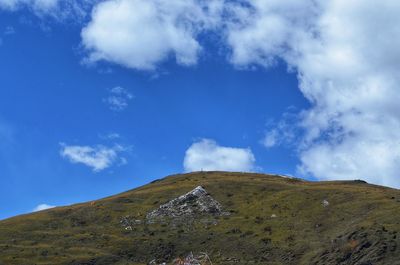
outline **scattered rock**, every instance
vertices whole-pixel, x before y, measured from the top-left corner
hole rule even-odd
[[[172,262],[167,264],[176,265],[211,265],[213,264],[208,254],[203,252],[196,255],[194,255],[192,251],[185,257],[181,257],[175,258]],[[152,265],[167,265],[166,261],[162,263],[157,263],[157,259],[154,259],[147,264]]]
[[[276,214],[272,214],[271,217],[272,218],[276,218],[278,216]]]
[[[133,226],[142,224],[142,221],[134,218],[128,215],[126,216],[121,218],[120,222],[123,227],[126,229],[124,230],[133,230]]]
[[[325,199],[322,201],[322,205],[325,207],[328,207],[330,203]]]
[[[391,253],[395,253],[398,249],[396,240],[393,239],[393,232],[387,231],[383,226],[380,230],[376,230],[361,228],[346,233],[339,236],[331,241],[331,247],[320,252],[320,254],[314,257],[314,261],[309,264],[319,265],[326,264],[338,264],[342,265],[353,264],[384,264],[378,262]]]

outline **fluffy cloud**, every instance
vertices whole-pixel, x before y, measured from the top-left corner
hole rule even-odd
[[[116,145],[112,147],[108,147],[100,145],[92,147],[93,146],[70,146],[63,144],[61,144],[62,147],[60,151],[60,155],[64,158],[68,159],[71,163],[80,163],[92,168],[94,172],[98,172],[110,167],[115,163],[119,161],[120,163],[125,164],[127,159],[123,158],[119,158],[119,153],[125,151],[125,148],[119,145]]]
[[[338,0],[330,1],[287,1],[255,0],[249,2],[250,6],[237,6],[235,12],[240,21],[229,27],[227,38],[232,50],[231,62],[239,66],[258,65],[271,66],[276,59],[284,59],[292,69],[297,70],[300,90],[313,106],[300,114],[300,125],[305,131],[304,137],[300,144],[300,171],[305,174],[310,174],[320,179],[348,179],[361,178],[374,183],[396,186],[400,186],[398,174],[400,170],[400,100],[398,71],[400,64],[400,31],[398,27],[400,6],[398,1],[387,0],[378,2],[361,0],[349,1]],[[267,144],[272,143],[273,137],[268,137]]]
[[[57,206],[54,206],[46,204],[41,204],[37,206],[31,211],[35,212],[49,209],[56,207]]]
[[[298,40],[304,34],[304,30],[312,30],[312,23],[318,14],[319,6],[314,4],[314,0],[288,0],[284,1],[274,0],[247,0],[245,5],[241,2],[234,2],[229,5],[231,19],[227,23],[227,43],[232,47],[232,53],[230,59],[232,63],[238,66],[246,66],[250,64],[256,64],[264,66],[269,66],[273,65],[278,57],[286,54],[292,43],[295,44]]]
[[[196,38],[199,33],[212,27],[218,23],[224,0],[171,0],[167,1],[161,0],[110,0],[97,4],[92,13],[92,20],[82,31],[82,40],[84,47],[90,52],[87,61],[92,62],[104,60],[122,65],[130,68],[146,70],[154,69],[156,65],[172,55],[176,58],[177,63],[184,65],[192,65],[196,63],[201,47]]]
[[[110,95],[106,98],[102,100],[108,105],[111,110],[116,111],[121,111],[127,108],[129,104],[129,102],[133,97],[133,96],[127,89],[118,86],[113,88],[109,90]]]
[[[184,160],[184,169],[188,172],[204,170],[205,171],[252,171],[255,167],[255,159],[251,149],[238,148],[219,146],[215,141],[207,139],[203,139],[192,144],[186,152]]]

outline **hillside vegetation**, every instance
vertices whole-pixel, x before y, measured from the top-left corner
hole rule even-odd
[[[192,254],[206,253],[214,264],[392,264],[400,264],[400,191],[393,189],[371,185],[361,181],[312,182],[263,174],[216,172],[198,172],[171,176],[130,191],[99,200],[20,216],[0,221],[0,265],[79,264],[148,264],[151,260],[154,264],[171,263],[175,258]],[[203,187],[221,206],[225,214],[186,217],[148,222],[146,216],[161,205],[192,190],[198,186]]]

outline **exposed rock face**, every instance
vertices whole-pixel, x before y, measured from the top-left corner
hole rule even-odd
[[[212,198],[204,188],[199,186],[193,190],[170,201],[162,205],[158,208],[148,213],[146,217],[148,221],[166,218],[179,218],[194,217],[198,215],[213,215],[211,216],[225,215],[226,213],[222,211],[222,208],[219,202]]]

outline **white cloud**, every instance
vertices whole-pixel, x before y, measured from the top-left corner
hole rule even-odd
[[[122,87],[117,86],[109,90],[110,94],[110,95],[106,98],[102,100],[107,104],[108,104],[109,108],[114,111],[121,111],[127,108],[129,104],[129,101],[133,99],[133,95],[126,89]]]
[[[88,62],[95,62],[103,60],[119,64],[131,68],[145,70],[153,70],[161,62],[173,55],[178,63],[182,65],[191,65],[196,64],[201,47],[196,38],[199,33],[212,27],[216,24],[223,5],[223,0],[211,0],[207,1],[189,0],[108,0],[97,5],[92,12],[92,20],[82,31],[82,42],[85,48],[89,51]]]
[[[238,66],[246,66],[250,64],[258,64],[264,66],[271,66],[279,56],[283,55],[287,52],[288,46],[292,42],[296,42],[298,37],[303,33],[303,29],[310,30],[311,23],[315,17],[317,9],[312,0],[288,0],[284,1],[274,0],[248,0],[244,6],[242,2],[234,3],[229,7],[231,16],[235,17],[228,23],[227,40],[228,44],[232,47],[231,62]]]
[[[252,8],[242,5],[236,7],[236,12],[239,21],[230,25],[227,35],[228,42],[232,48],[231,62],[239,66],[246,66],[254,64],[270,67],[277,58],[285,60],[291,68],[298,72],[300,90],[313,106],[301,114],[302,120],[300,124],[306,131],[299,151],[301,162],[299,169],[305,174],[310,174],[320,179],[349,179],[360,178],[374,183],[395,186],[400,186],[400,122],[399,88],[400,44],[399,16],[400,2],[391,0],[380,1],[364,0],[347,1],[339,0],[329,1],[295,0],[291,1],[265,0],[248,1]],[[250,12],[252,16],[245,16]]]
[[[37,206],[31,211],[36,212],[49,209],[56,207],[57,206],[54,206],[46,204],[41,204]]]
[[[275,146],[278,144],[279,140],[279,134],[278,130],[274,129],[267,132],[266,132],[264,137],[261,141],[261,142],[266,148],[270,148]]]
[[[77,146],[79,145],[70,146],[63,144],[61,144],[62,147],[60,151],[60,155],[64,158],[68,159],[71,163],[80,163],[92,168],[94,172],[98,172],[110,167],[115,163],[119,162],[126,163],[126,158],[119,158],[119,153],[125,151],[126,149],[120,145],[116,145],[112,147],[108,147],[100,145],[94,146]]]
[[[194,143],[187,149],[184,160],[184,168],[187,172],[204,170],[205,171],[251,171],[255,169],[255,159],[251,149],[219,146],[215,141],[208,139],[203,139]]]
[[[290,107],[287,112],[285,112],[279,122],[272,122],[272,121],[267,124],[268,129],[265,133],[263,138],[261,141],[262,145],[267,148],[271,148],[275,146],[293,147],[292,144],[298,137],[299,131],[296,125],[299,119],[297,113],[293,113],[294,109]]]
[[[107,134],[101,135],[99,135],[99,138],[109,140],[113,140],[121,138],[121,135],[120,134],[115,132],[112,132]]]

